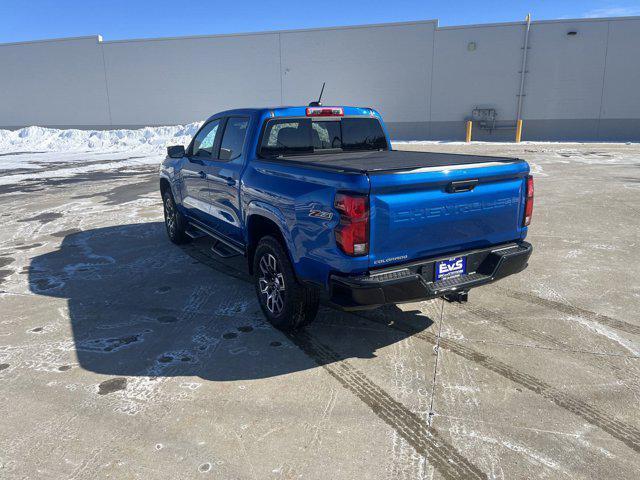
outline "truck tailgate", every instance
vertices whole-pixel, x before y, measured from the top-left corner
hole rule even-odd
[[[370,198],[371,219],[370,232],[370,268],[381,267],[441,255],[454,254],[459,251],[489,246],[524,238],[527,229],[523,225],[525,185],[529,167],[526,162],[516,159],[493,159],[489,157],[476,157],[475,163],[461,161],[459,157],[451,165],[422,167],[390,171],[368,171],[371,187]]]

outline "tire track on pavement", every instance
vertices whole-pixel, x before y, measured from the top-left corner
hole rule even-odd
[[[565,303],[547,299],[541,297],[527,292],[518,292],[502,288],[497,288],[507,296],[514,299],[556,310],[562,313],[584,317],[588,319],[606,326],[628,333],[640,335],[640,325],[636,325],[601,314]]]
[[[433,428],[429,428],[423,419],[392,398],[389,394],[370,380],[361,372],[326,346],[318,342],[305,331],[289,335],[290,340],[305,353],[314,360],[346,389],[350,391],[371,409],[373,413],[395,430],[403,438],[437,470],[447,479],[487,479],[486,474],[468,460],[452,445]]]
[[[636,387],[640,387],[640,373],[635,368],[627,368],[623,369],[609,358],[610,356],[603,352],[592,352],[587,350],[581,351],[572,349],[569,345],[552,335],[525,328],[518,322],[506,316],[479,306],[475,306],[460,304],[455,307],[468,312],[478,317],[500,326],[512,332],[530,339],[543,345],[550,345],[559,350],[574,353],[584,353],[598,356],[595,358],[586,357],[584,362],[601,370],[605,367],[608,367],[604,371],[608,374],[613,373],[619,380],[624,381],[632,380]],[[615,358],[622,358],[618,354]]]
[[[634,451],[640,453],[640,429],[627,424],[604,411],[570,394],[566,393],[531,375],[519,371],[508,364],[449,339],[441,337],[439,341],[439,346],[461,357],[480,365],[489,370],[551,401],[560,407],[582,418],[589,423],[601,429],[622,442]],[[385,310],[383,314],[387,325],[425,341],[435,346],[437,342],[436,334],[418,329],[397,316],[390,318]],[[356,316],[380,323],[378,319],[361,314]]]

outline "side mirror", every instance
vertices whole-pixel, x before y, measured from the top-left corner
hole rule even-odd
[[[171,146],[167,147],[167,152],[169,157],[172,158],[182,158],[185,154],[185,149],[183,145],[174,145],[176,146]]]

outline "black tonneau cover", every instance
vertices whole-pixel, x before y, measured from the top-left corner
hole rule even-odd
[[[346,152],[306,155],[293,155],[275,158],[272,160],[301,164],[312,167],[324,169],[365,173],[404,170],[409,170],[417,168],[440,167],[491,162],[513,163],[524,161],[516,158],[459,154],[392,150],[391,150],[389,151],[374,151]]]

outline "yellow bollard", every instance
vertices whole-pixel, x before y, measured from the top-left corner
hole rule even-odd
[[[520,118],[519,120],[517,120],[515,143],[519,143],[521,142],[522,128],[523,122]]]
[[[466,124],[466,143],[470,143],[472,138],[472,121],[467,121]]]

